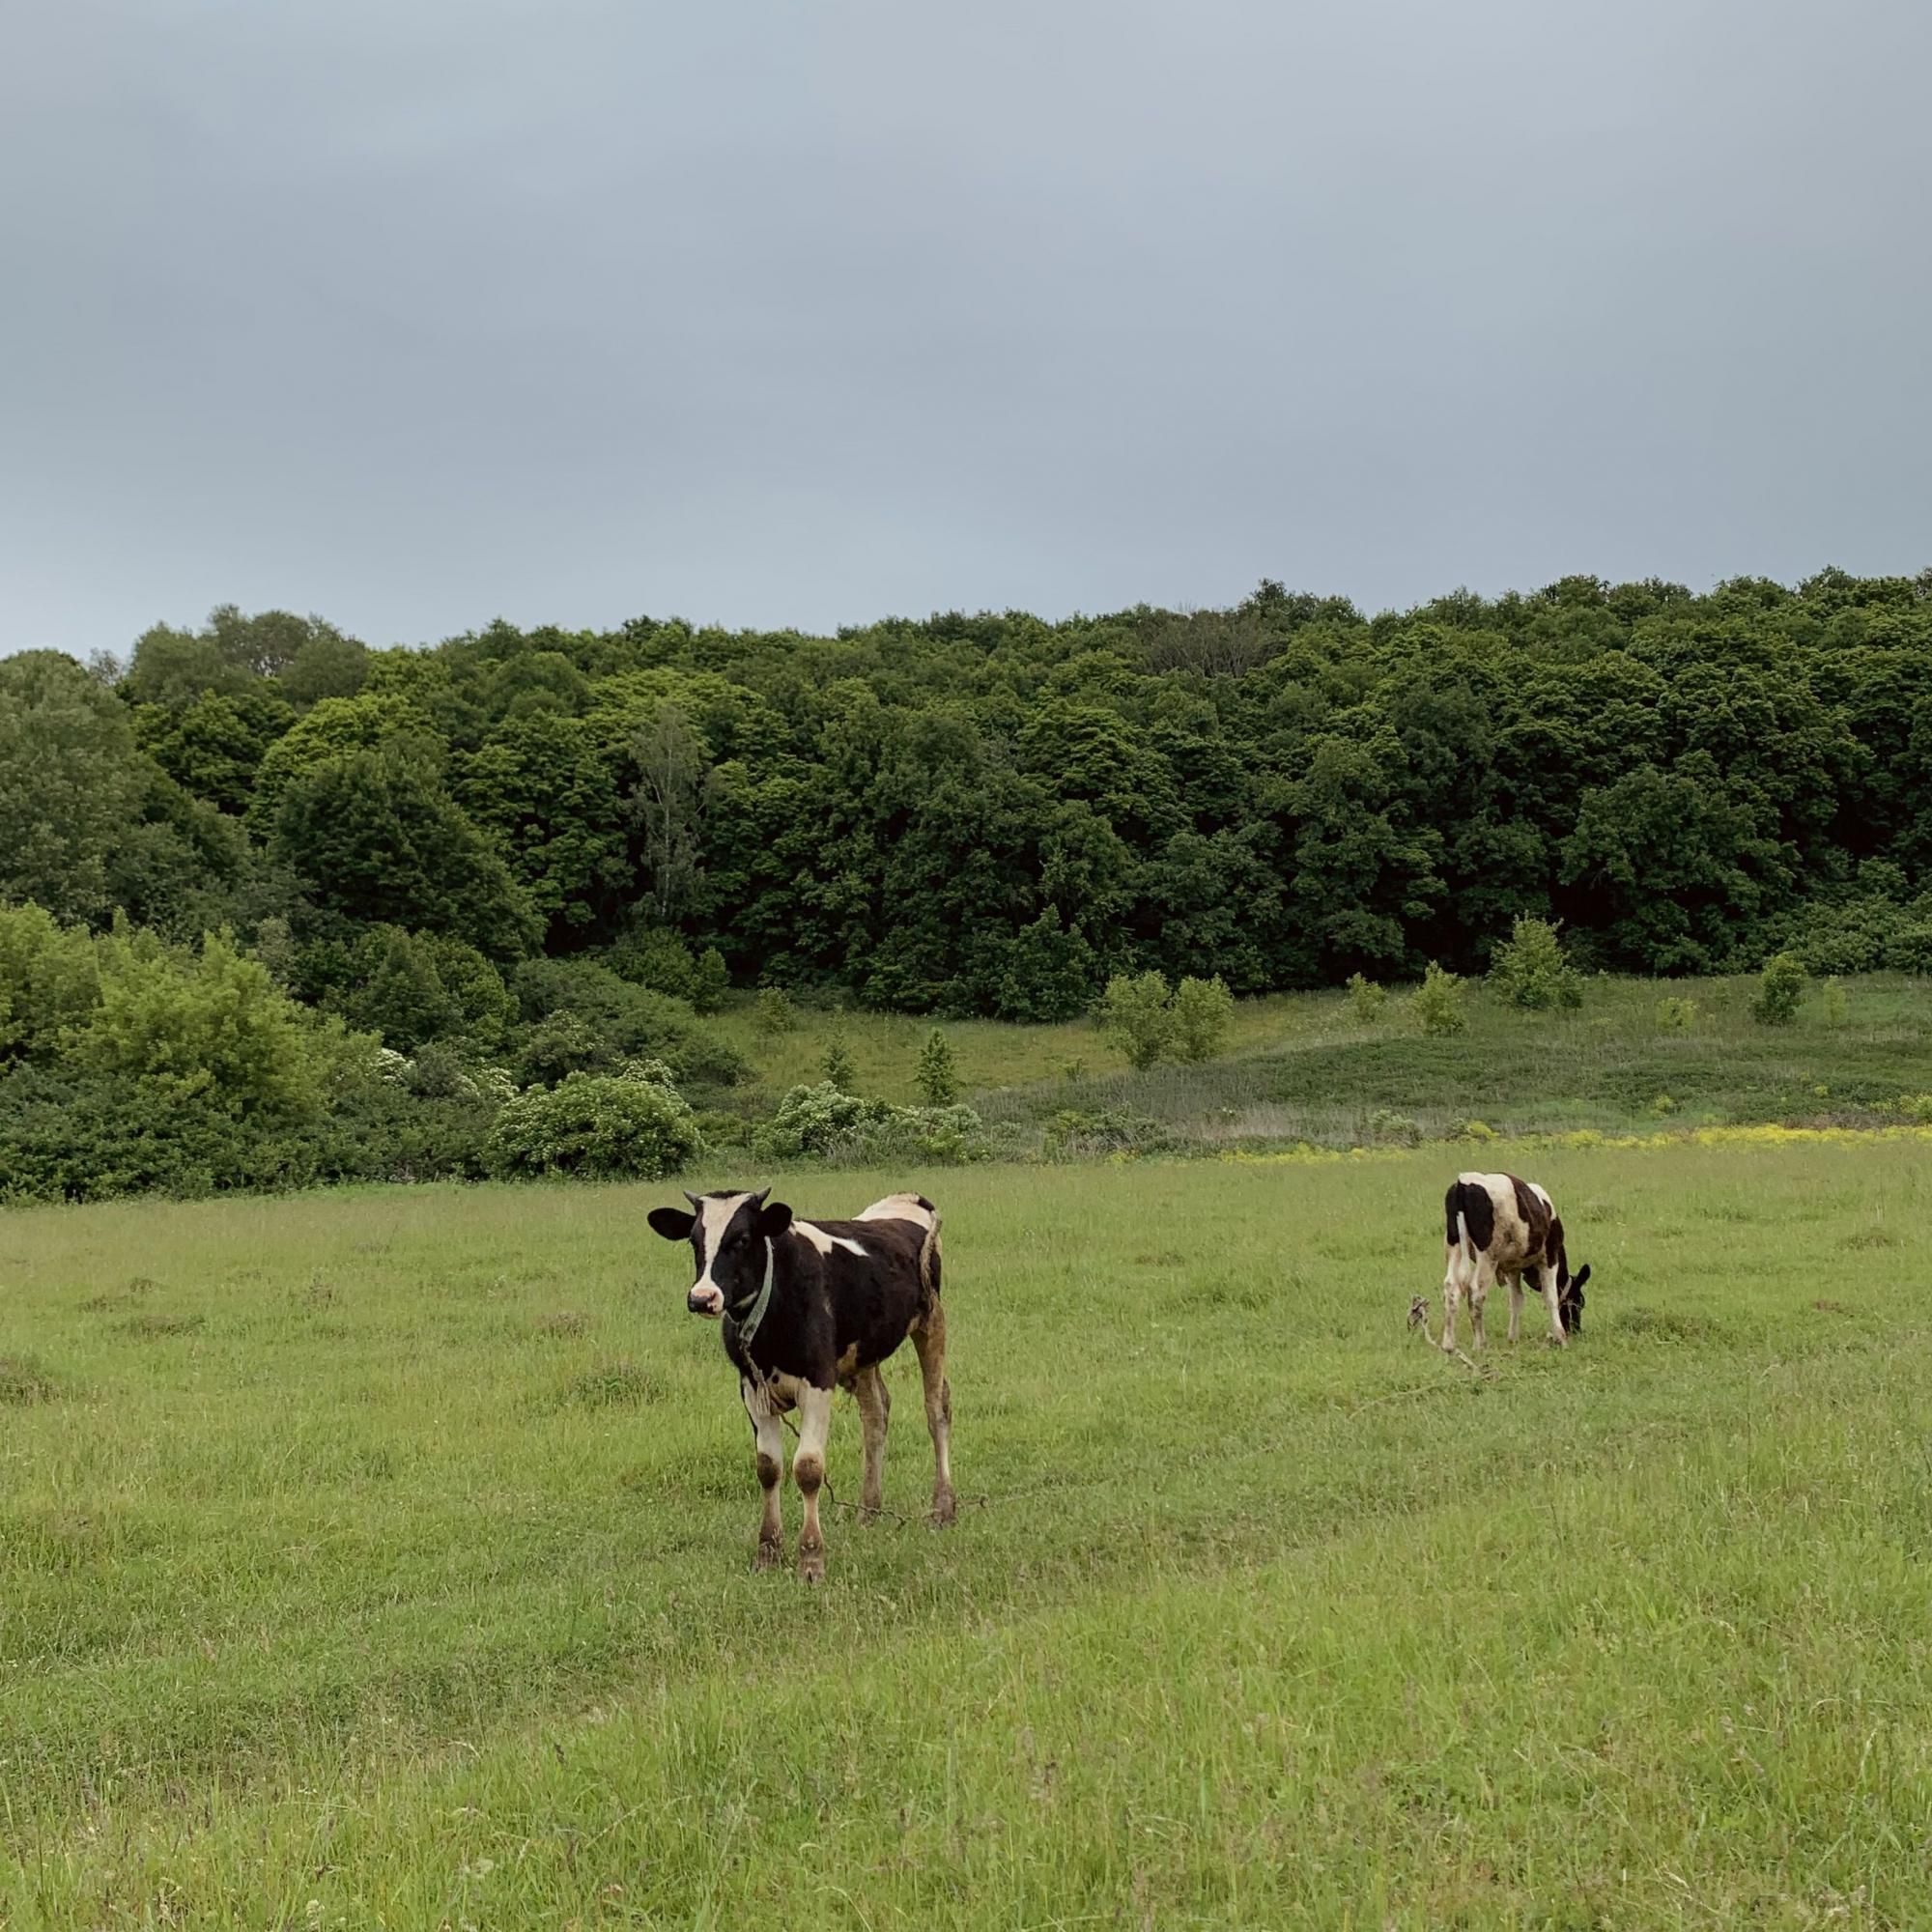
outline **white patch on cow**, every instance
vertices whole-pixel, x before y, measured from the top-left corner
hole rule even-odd
[[[869,1206],[856,1218],[863,1221],[890,1219],[905,1220],[929,1230],[933,1223],[933,1214],[913,1192],[900,1192],[889,1196]]]
[[[694,1300],[714,1301],[717,1309],[722,1310],[724,1303],[724,1292],[713,1278],[712,1271],[720,1242],[733,1216],[744,1204],[753,1197],[748,1192],[723,1198],[705,1197],[700,1198],[699,1251],[700,1272],[690,1293]]]
[[[744,1400],[754,1424],[762,1418],[773,1417],[790,1410],[798,1405],[801,1390],[807,1387],[798,1378],[783,1374],[774,1374],[768,1377],[743,1379]]]
[[[863,1259],[867,1252],[860,1243],[850,1237],[835,1236],[817,1225],[795,1218],[791,1225],[794,1231],[803,1236],[821,1255],[831,1254],[835,1249],[841,1249]]]

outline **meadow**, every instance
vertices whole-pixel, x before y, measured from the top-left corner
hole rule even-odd
[[[1035,1127],[1064,1110],[1121,1109],[1153,1118],[1194,1147],[1314,1145],[1344,1148],[1394,1137],[1449,1138],[1473,1118],[1499,1136],[1594,1131],[1622,1134],[1776,1122],[1866,1126],[1901,1120],[1900,1100],[1932,1094],[1932,1003],[1924,978],[1872,973],[1844,980],[1838,1011],[1815,983],[1791,1027],[1766,1028],[1749,1017],[1755,976],[1675,981],[1605,976],[1589,980],[1581,1010],[1520,1011],[1472,981],[1464,990],[1465,1030],[1450,1037],[1421,1037],[1399,993],[1365,1022],[1340,991],[1281,994],[1238,1001],[1219,1053],[1205,1063],[1134,1069],[1088,1018],[1031,1028],[980,1020],[941,1023],[958,1067],[961,1094],[990,1121]],[[791,1084],[817,1080],[831,1040],[841,1039],[856,1070],[856,1091],[902,1103],[915,1099],[914,1067],[933,1021],[802,1006],[794,1031],[774,1036],[759,1030],[751,999],[738,997],[714,1023],[750,1064],[751,1077],[734,1103],[760,1114]],[[1660,1028],[1660,1003],[1688,999],[1695,1009],[1683,1032]]]
[[[1485,1151],[1548,1183],[1594,1275],[1586,1334],[1570,1350],[1494,1347],[1478,1372],[1406,1332],[1408,1297],[1440,1280],[1439,1197],[1457,1151],[785,1177],[802,1209],[836,1214],[910,1180],[943,1205],[961,1522],[942,1535],[918,1522],[931,1473],[911,1362],[896,1363],[885,1522],[830,1512],[827,1585],[750,1571],[757,1503],[748,1431],[714,1331],[682,1313],[685,1258],[642,1227],[663,1188],[453,1187],[9,1212],[0,1263],[0,1925],[826,1927],[1912,1926],[1932,1922],[1932,1143],[1900,1136]],[[857,1494],[858,1419],[841,1397],[831,1445],[835,1493]]]

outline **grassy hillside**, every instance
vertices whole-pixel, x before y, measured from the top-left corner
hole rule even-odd
[[[1032,1029],[987,1021],[942,1025],[960,1069],[962,1093],[991,1120],[1038,1124],[1064,1109],[1120,1108],[1151,1116],[1203,1146],[1300,1141],[1342,1147],[1402,1134],[1377,1115],[1410,1120],[1425,1138],[1446,1138],[1471,1118],[1505,1135],[1592,1128],[1617,1134],[1684,1125],[1797,1122],[1861,1124],[1897,1120],[1900,1097],[1932,1093],[1932,980],[1877,974],[1844,981],[1844,1016],[1833,1019],[1816,988],[1790,1028],[1763,1028],[1748,1016],[1754,979],[1662,981],[1593,978],[1580,1013],[1523,1013],[1470,988],[1465,1032],[1451,1038],[1423,1038],[1396,999],[1377,1024],[1357,1025],[1341,994],[1284,995],[1238,1003],[1223,1055],[1204,1065],[1133,1071],[1087,1020]],[[833,1033],[843,1034],[863,1092],[896,1100],[913,1099],[912,1069],[932,1023],[897,1017],[803,1009],[797,1030],[775,1038],[758,1033],[747,1003],[718,1021],[755,1069],[748,1105],[763,1106],[793,1082],[816,1079]],[[1697,1015],[1689,1033],[1660,1032],[1658,1003],[1668,996],[1694,1000]]]
[[[1594,1278],[1588,1334],[1571,1350],[1497,1349],[1480,1376],[1405,1333],[1407,1297],[1436,1284],[1443,1150],[1269,1168],[1221,1163],[795,1178],[800,1205],[830,1213],[911,1179],[945,1207],[963,1520],[951,1534],[829,1518],[831,1578],[820,1593],[748,1570],[756,1510],[748,1432],[713,1332],[682,1314],[683,1257],[643,1232],[646,1189],[432,1189],[14,1213],[0,1274],[0,1924],[947,1926],[1904,1926],[1932,1920],[1927,1430],[1932,1172],[1919,1142],[1512,1153],[1554,1190]],[[930,1473],[909,1363],[898,1365],[887,1503],[916,1516]],[[830,1460],[838,1495],[857,1492],[857,1418],[841,1398]]]

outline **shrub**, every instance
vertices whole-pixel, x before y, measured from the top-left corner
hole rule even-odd
[[[812,1085],[796,1085],[783,1095],[771,1120],[753,1130],[752,1146],[760,1158],[778,1160],[827,1155],[868,1121],[880,1119],[890,1109],[884,1101],[864,1099],[844,1093],[827,1081]]]
[[[1372,1138],[1412,1147],[1420,1145],[1424,1135],[1418,1121],[1387,1109],[1377,1109],[1368,1119],[1367,1129]]]
[[[516,972],[515,988],[523,1019],[533,1028],[564,1011],[576,1016],[561,1044],[549,1047],[551,1066],[567,1070],[597,1070],[630,1057],[651,1055],[666,1061],[680,1081],[728,1085],[742,1077],[743,1062],[734,1050],[696,1021],[689,1007],[671,997],[624,980],[609,969],[584,959],[540,959],[527,962]],[[521,1050],[534,1051],[525,1039]]]
[[[792,1032],[798,1024],[797,1009],[789,995],[782,988],[766,988],[758,994],[754,1009],[754,1022],[759,1032],[769,1037],[776,1037]]]
[[[1460,1122],[1452,1131],[1452,1138],[1479,1143],[1492,1141],[1497,1138],[1496,1131],[1481,1120],[1472,1118]]]
[[[957,1075],[952,1049],[944,1034],[935,1027],[928,1036],[922,1050],[914,1075],[915,1087],[928,1106],[943,1107],[953,1103],[957,1096]]]
[[[684,945],[674,934],[659,928],[631,934],[611,948],[606,958],[610,969],[630,983],[689,1002],[694,998],[697,970]]]
[[[1234,998],[1220,976],[1209,980],[1182,979],[1171,1002],[1172,1049],[1177,1059],[1186,1062],[1204,1062],[1213,1057],[1223,1041],[1234,1015]]]
[[[1766,964],[1750,1008],[1752,1018],[1762,1025],[1776,1026],[1789,1025],[1794,1021],[1804,992],[1808,977],[1803,964],[1796,954],[1788,952],[1776,955]]]
[[[1914,919],[1903,923],[1892,935],[1885,953],[1885,964],[1892,970],[1918,975],[1932,974],[1932,919]]]
[[[484,1151],[490,1171],[504,1178],[563,1174],[594,1178],[661,1179],[683,1168],[700,1151],[701,1142],[692,1111],[675,1090],[655,1080],[573,1073],[553,1090],[533,1089],[506,1102],[498,1111]]]
[[[1175,1024],[1167,981],[1161,973],[1151,971],[1136,977],[1117,976],[1109,980],[1095,1015],[1099,1032],[1124,1054],[1133,1067],[1144,1068],[1156,1063],[1168,1050],[1174,1037]]]
[[[882,1162],[908,1159],[953,1162],[979,1157],[985,1150],[982,1122],[977,1113],[963,1106],[909,1108],[855,1096],[826,1083],[794,1087],[784,1095],[771,1120],[753,1130],[751,1146],[761,1160],[786,1160],[812,1157]]]
[[[1490,982],[1508,1005],[1523,1009],[1577,1009],[1582,1005],[1582,981],[1563,953],[1557,924],[1532,917],[1519,917],[1514,921],[1511,939],[1496,947],[1489,973]]]
[[[1452,1037],[1463,1031],[1467,1021],[1463,1009],[1463,986],[1460,978],[1432,961],[1428,966],[1423,983],[1409,998],[1409,1009],[1421,1031],[1429,1037]]]
[[[847,1094],[856,1091],[857,1081],[856,1067],[848,1049],[842,1028],[837,1028],[832,1035],[821,1065],[826,1082]]]
[[[698,958],[693,971],[693,986],[689,998],[695,1011],[701,1016],[709,1016],[721,1010],[729,987],[728,972],[723,954],[716,947],[706,949]]]
[[[83,1020],[99,1001],[99,986],[95,938],[81,927],[64,927],[41,905],[31,903],[0,907],[0,1062],[17,1058],[45,1063],[58,1059],[64,1030]]]
[[[202,1097],[238,1114],[305,1113],[321,1099],[318,1061],[310,1048],[316,1023],[287,996],[258,961],[244,957],[225,936],[209,934],[198,953],[168,946],[151,934],[119,929],[96,943],[100,997],[85,1025],[66,1035],[64,1059],[74,1070],[142,1090],[149,1105]]]
[[[1375,1023],[1381,1017],[1386,1008],[1388,996],[1384,988],[1356,972],[1347,981],[1350,1014],[1357,1025],[1367,1026]]]
[[[1656,1007],[1656,1024],[1659,1032],[1668,1034],[1689,1034],[1694,1030],[1699,1014],[1698,1003],[1694,999],[1679,996],[1667,996],[1659,1000]]]
[[[1848,1016],[1848,999],[1841,980],[1833,975],[1825,980],[1821,994],[1821,1009],[1826,1025],[1835,1028],[1844,1025]]]
[[[1037,920],[1020,929],[1007,944],[995,997],[995,1010],[1000,1018],[1022,1022],[1052,1022],[1071,1018],[1090,1003],[1098,965],[1094,951],[1078,927],[1065,927],[1059,910],[1049,907]]]
[[[1122,1109],[1084,1110],[1065,1109],[1053,1115],[1044,1127],[1042,1149],[1048,1158],[1071,1158],[1109,1153],[1151,1153],[1172,1146],[1173,1135],[1163,1124],[1148,1116]]]
[[[1913,1095],[1902,1095],[1897,1103],[1898,1110],[1913,1122],[1921,1124],[1932,1124],[1932,1093]]]

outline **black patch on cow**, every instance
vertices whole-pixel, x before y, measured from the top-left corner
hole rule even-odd
[[[1478,1253],[1489,1249],[1494,1234],[1494,1207],[1488,1190],[1480,1185],[1459,1180],[1451,1184],[1445,1197],[1446,1242],[1453,1247],[1463,1238],[1457,1222],[1460,1214],[1468,1237]]]
[[[1519,1211],[1527,1231],[1526,1253],[1529,1258],[1548,1257],[1548,1245],[1553,1222],[1551,1209],[1529,1184],[1514,1176],[1509,1176]]]
[[[647,1216],[648,1225],[663,1237],[669,1240],[682,1241],[691,1238],[696,1220],[695,1215],[668,1207],[660,1207],[650,1210]]]
[[[1566,1336],[1576,1336],[1580,1334],[1585,1297],[1584,1287],[1591,1273],[1590,1265],[1586,1264],[1575,1275],[1559,1285],[1559,1315]]]

